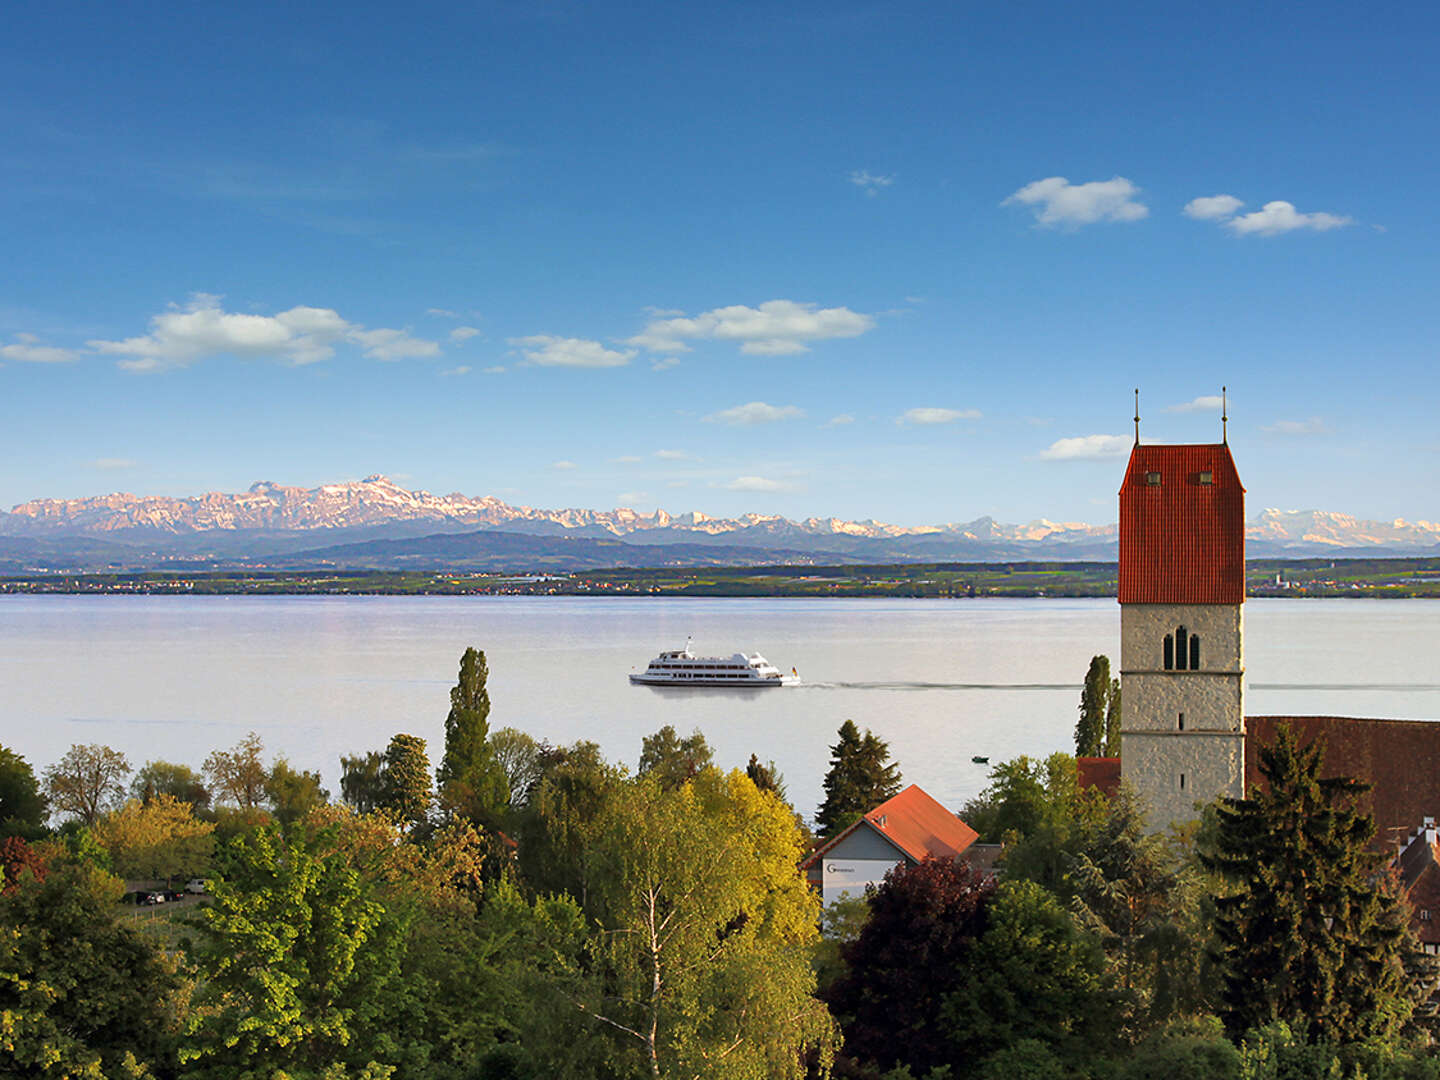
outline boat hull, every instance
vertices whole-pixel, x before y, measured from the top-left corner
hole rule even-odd
[[[792,676],[783,676],[779,678],[733,679],[720,679],[701,676],[690,678],[676,678],[672,676],[633,673],[628,676],[631,683],[636,685],[744,689],[757,689],[778,687],[797,684],[798,679]]]

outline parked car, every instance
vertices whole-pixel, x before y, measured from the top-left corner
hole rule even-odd
[[[184,887],[184,891],[189,894],[204,895],[209,893],[210,889],[210,883],[208,879],[200,878],[196,877],[189,880]]]
[[[142,902],[148,905],[152,905],[167,902],[168,896],[164,890],[156,890],[146,894],[145,898]]]

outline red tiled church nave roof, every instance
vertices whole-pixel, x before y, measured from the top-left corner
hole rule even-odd
[[[1118,600],[1122,603],[1234,604],[1243,602],[1245,587],[1244,536],[1244,491],[1227,444],[1135,445],[1120,493]]]
[[[895,796],[871,810],[831,841],[812,853],[801,865],[806,869],[858,828],[868,827],[876,831],[912,860],[919,863],[929,856],[954,859],[979,838],[975,831],[916,785],[911,785]]]
[[[1121,759],[1117,757],[1082,757],[1076,757],[1077,773],[1077,785],[1081,791],[1096,787],[1105,797],[1112,798],[1118,793],[1121,781]]]

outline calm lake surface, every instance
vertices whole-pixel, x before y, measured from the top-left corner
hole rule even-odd
[[[1119,609],[1112,600],[875,601],[859,600],[306,597],[0,597],[0,740],[42,769],[76,742],[102,742],[126,752],[134,766],[157,757],[198,766],[212,749],[232,746],[251,729],[298,767],[321,770],[332,793],[338,793],[339,754],[382,748],[396,731],[427,738],[433,761],[441,755],[449,691],[466,645],[484,649],[490,662],[491,727],[514,726],[553,742],[594,739],[611,759],[636,763],[642,737],[669,723],[683,733],[702,729],[722,766],[743,766],[752,752],[778,763],[799,810],[813,814],[837,726],[848,717],[886,739],[905,776],[955,809],[984,786],[987,767],[970,762],[1071,749],[1081,681],[1091,655],[1105,652],[1118,664]],[[1440,602],[1396,600],[1259,600],[1246,603],[1247,712],[1440,719]],[[783,669],[798,668],[804,686],[757,691],[635,687],[625,677],[664,648],[682,647],[688,634],[703,655],[757,650]]]

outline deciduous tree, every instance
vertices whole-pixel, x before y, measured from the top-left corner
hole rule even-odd
[[[263,744],[258,734],[252,731],[232,749],[213,751],[204,762],[204,771],[217,801],[229,801],[244,810],[251,810],[264,804],[266,793],[265,788],[269,773],[263,762]]]
[[[533,737],[515,728],[506,727],[491,733],[488,740],[491,752],[506,777],[509,791],[508,802],[512,810],[522,807],[541,774],[540,758],[542,747]]]
[[[508,779],[488,746],[490,701],[487,688],[488,668],[484,653],[469,646],[462,655],[457,683],[451,690],[451,707],[446,720],[445,752],[436,775],[442,806],[447,813],[466,817],[480,824],[494,824],[507,803],[509,791]]]
[[[825,798],[816,816],[817,829],[827,838],[837,834],[862,815],[899,792],[901,784],[898,765],[889,761],[889,747],[868,729],[862,735],[852,720],[847,719],[838,730],[839,740],[831,749],[831,764],[823,783]]]
[[[316,807],[328,802],[329,793],[323,786],[318,772],[297,770],[290,766],[287,759],[280,757],[274,762],[265,779],[264,791],[277,819],[283,824],[288,824],[303,817]]]
[[[384,769],[385,753],[381,751],[371,751],[367,753],[340,757],[342,773],[340,781],[341,799],[360,814],[368,814],[379,808],[384,795]]]
[[[1102,752],[1105,757],[1121,757],[1121,725],[1122,719],[1121,700],[1121,681],[1117,678],[1111,679],[1105,718],[1105,738]]]
[[[690,736],[681,739],[672,725],[665,725],[659,731],[642,739],[642,751],[637,775],[652,775],[664,787],[675,788],[697,776],[702,770],[713,765],[713,753],[701,732],[695,729]]]
[[[1317,742],[1301,747],[1288,727],[1282,725],[1273,744],[1260,748],[1261,787],[1248,799],[1223,798],[1214,834],[1201,850],[1202,862],[1225,879],[1226,891],[1216,899],[1215,924],[1223,975],[1222,1015],[1232,1034],[1284,1020],[1313,1041],[1339,1043],[1392,1034],[1409,1017],[1412,1005],[1402,957],[1412,947],[1402,906],[1381,874],[1380,857],[1369,848],[1375,829],[1373,818],[1356,810],[1356,800],[1369,786],[1348,777],[1322,777],[1323,747]]]
[[[34,838],[40,833],[48,816],[48,807],[32,768],[23,757],[4,746],[0,746],[0,837],[19,836]]]
[[[203,871],[208,867],[213,850],[214,823],[196,820],[191,804],[166,794],[159,794],[144,802],[132,800],[97,823],[94,829],[95,838],[109,852],[111,869],[126,879],[168,879]]]
[[[21,885],[22,878],[29,877],[38,881],[43,880],[47,872],[47,864],[44,857],[19,836],[11,836],[0,841],[0,893],[12,892]]]
[[[146,801],[158,795],[168,795],[190,804],[197,813],[207,810],[210,806],[211,796],[200,775],[188,766],[159,760],[148,763],[137,772],[131,784],[131,796]]]
[[[107,746],[96,744],[74,744],[60,761],[45,771],[45,786],[53,810],[73,815],[86,825],[93,825],[103,813],[121,800],[125,791],[124,780],[132,770],[125,755]]]

